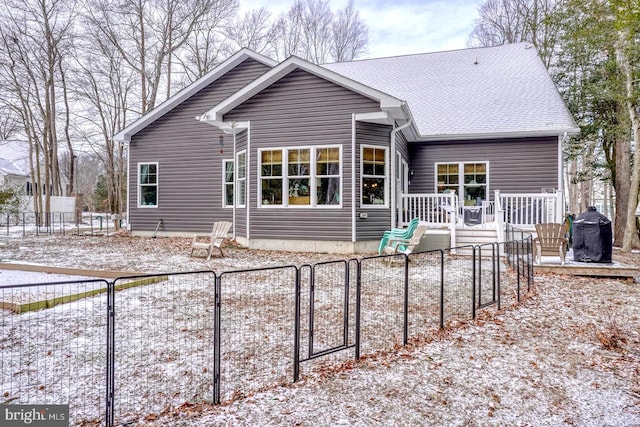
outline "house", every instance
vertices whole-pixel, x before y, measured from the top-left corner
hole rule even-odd
[[[26,192],[30,185],[28,145],[21,141],[0,141],[0,185],[7,186],[17,189],[22,189]]]
[[[374,251],[384,230],[404,224],[413,214],[434,225],[449,225],[452,233],[480,208],[495,215],[502,199],[495,194],[554,193],[562,189],[562,140],[578,130],[534,48],[525,43],[500,46],[364,60],[319,66],[292,56],[279,64],[244,48],[200,79],[113,137],[129,144],[129,193],[128,214],[130,231],[137,235],[151,235],[161,219],[160,235],[184,235],[209,230],[213,221],[232,220],[234,237],[241,244],[254,248],[354,253]],[[448,203],[447,215],[442,215],[443,202]],[[440,216],[427,219],[436,210]]]
[[[23,200],[20,209],[29,212],[35,212],[33,197],[34,193],[38,191],[37,184],[32,181],[30,170],[30,152],[28,142],[19,140],[4,140],[0,142],[0,186],[6,186],[18,191]],[[66,194],[60,196],[52,196],[50,200],[51,205],[51,213],[58,213],[73,214],[75,210],[75,197],[67,197]],[[62,185],[66,192],[67,184],[67,180],[63,175],[62,180]],[[41,191],[44,195],[46,191],[46,186]],[[43,170],[45,166],[41,164]]]

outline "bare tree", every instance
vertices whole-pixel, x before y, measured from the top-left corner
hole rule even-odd
[[[21,126],[19,117],[11,107],[15,103],[9,99],[13,96],[9,93],[0,95],[0,140],[6,140],[10,139],[19,133],[22,128]],[[2,83],[0,81],[0,88]]]
[[[201,20],[197,22],[190,36],[181,50],[176,52],[175,57],[181,66],[184,78],[178,83],[183,86],[196,80],[204,75],[212,69],[221,61],[233,53],[234,48],[225,35],[225,30],[228,21],[236,15],[238,8],[238,0],[217,0],[211,8]]]
[[[275,43],[276,59],[283,60],[292,55],[301,57],[305,57],[303,46],[303,33],[302,29],[303,15],[303,5],[301,1],[295,1],[291,8],[287,12],[280,15],[277,20],[274,29],[276,38]]]
[[[82,55],[77,55],[75,97],[84,107],[83,114],[76,117],[76,133],[87,142],[93,153],[93,157],[98,158],[102,164],[100,169],[106,173],[108,207],[111,213],[120,213],[125,210],[126,166],[126,152],[123,144],[112,139],[113,134],[127,125],[127,114],[131,101],[130,97],[136,82],[136,71],[126,66],[125,61],[119,54],[116,47],[99,38],[99,33],[86,35],[81,46]],[[84,154],[78,161],[89,158]],[[93,46],[94,50],[87,47]]]
[[[247,48],[266,56],[272,56],[274,48],[275,28],[270,24],[271,14],[264,8],[249,10],[243,17],[233,20],[225,29],[227,37],[235,43],[239,48]]]
[[[67,46],[71,44],[73,36],[74,3],[66,1],[55,1],[35,0],[30,2],[12,1],[0,13],[0,40],[3,58],[0,62],[3,87],[11,92],[13,101],[10,107],[19,115],[24,133],[30,145],[31,177],[36,187],[34,209],[39,212],[50,210],[50,196],[62,193],[58,159],[58,134],[57,125],[58,117],[57,104],[59,100],[59,90],[64,91],[65,80],[60,74],[64,69],[63,56]],[[44,203],[42,197],[44,191]]]
[[[129,67],[135,70],[139,77],[140,93],[140,114],[144,114],[154,108],[162,85],[165,85],[170,96],[172,59],[178,50],[188,41],[194,30],[215,4],[217,0],[174,0],[158,1],[134,0],[118,3],[107,0],[90,0],[87,9],[88,22],[91,27],[104,36],[104,39],[113,45]]]
[[[333,44],[331,50],[332,59],[337,62],[351,61],[361,54],[365,53],[368,42],[368,28],[360,19],[358,11],[354,9],[353,0],[350,0],[345,8],[337,11],[333,23]]]
[[[556,0],[487,0],[479,6],[479,17],[471,34],[468,43],[472,46],[494,46],[512,43],[529,42],[534,45],[547,68],[551,66],[562,27],[560,22],[549,19],[556,10],[560,2]]]
[[[280,15],[275,24],[275,49],[277,59],[281,60],[291,55],[295,55],[317,64],[325,63],[330,60],[337,61],[353,60],[359,55],[365,52],[368,41],[368,29],[353,6],[352,1],[343,9],[333,13],[327,0],[296,0],[289,11]]]
[[[325,63],[330,59],[332,32],[333,13],[330,8],[328,0],[297,0],[304,1],[302,28],[304,36],[303,43],[305,59],[317,64]]]

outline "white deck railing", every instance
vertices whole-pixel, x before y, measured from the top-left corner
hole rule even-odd
[[[421,222],[426,223],[430,226],[450,229],[452,246],[455,242],[455,233],[457,223],[462,226],[465,222],[465,209],[472,210],[481,209],[481,223],[494,226],[498,232],[498,240],[503,241],[504,237],[500,230],[504,230],[504,223],[508,222],[514,226],[525,229],[533,229],[537,223],[564,222],[563,196],[561,192],[551,193],[502,193],[497,190],[493,201],[483,201],[482,205],[477,207],[460,207],[456,193],[440,194],[405,194],[401,196],[402,207],[399,225],[406,226],[412,218],[419,217]]]
[[[563,197],[561,192],[551,193],[502,193],[496,190],[495,197],[497,204],[496,208],[501,215],[497,215],[500,219],[517,227],[526,228],[532,228],[539,223],[558,223],[564,221],[564,210],[562,206]]]
[[[402,194],[401,199],[402,205],[400,224],[405,227],[412,219],[418,217],[421,222],[433,227],[449,228],[451,235],[451,246],[455,247],[456,238],[455,237],[459,209],[458,204],[458,199],[456,193],[425,194]]]

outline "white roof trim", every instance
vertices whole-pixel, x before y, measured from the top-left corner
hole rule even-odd
[[[254,52],[248,49],[244,48],[233,55],[202,77],[183,89],[175,95],[168,99],[152,110],[113,136],[114,140],[127,142],[131,142],[131,137],[180,104],[234,68],[247,59],[253,59],[270,67],[274,67],[278,62]]]
[[[284,77],[296,69],[301,69],[367,97],[380,102],[380,108],[391,113],[393,118],[405,118],[406,106],[404,101],[345,77],[342,75],[294,56],[293,55],[263,75],[212,108],[200,117],[200,121],[222,121],[225,114],[271,85]]]
[[[354,119],[358,121],[390,125],[393,125],[395,121],[389,114],[387,111],[382,111],[378,112],[360,113],[355,114]]]
[[[539,131],[506,132],[485,133],[463,134],[449,134],[427,135],[418,135],[416,138],[417,141],[441,141],[483,139],[506,138],[541,137],[539,136],[556,136],[566,134],[573,135],[580,132],[580,128],[568,128],[566,129],[562,129]]]

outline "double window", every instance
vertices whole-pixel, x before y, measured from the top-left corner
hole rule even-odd
[[[479,200],[487,200],[488,167],[488,163],[484,162],[476,163],[442,163],[436,164],[437,177],[436,192],[441,193],[447,190],[455,190],[460,196],[462,202],[468,206],[473,206],[479,203]]]
[[[138,207],[158,207],[158,162],[152,163],[138,163]]]
[[[387,152],[386,148],[370,146],[362,146],[361,151],[361,172],[362,178],[361,189],[361,204],[364,206],[387,206]]]
[[[328,147],[305,147],[282,149],[266,149],[259,152],[260,187],[259,192],[261,206],[340,206],[341,174],[341,150],[339,146]]]

